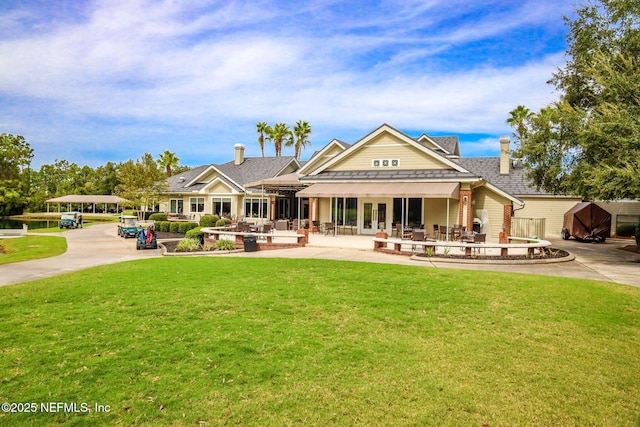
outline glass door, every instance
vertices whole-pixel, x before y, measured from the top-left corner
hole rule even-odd
[[[364,201],[362,207],[362,234],[374,234],[382,229],[386,231],[389,231],[390,224],[387,223],[388,218],[387,211],[387,207],[388,203],[377,201]]]

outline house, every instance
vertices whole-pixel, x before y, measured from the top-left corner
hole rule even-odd
[[[390,233],[396,225],[423,226],[430,231],[435,225],[451,227],[459,223],[468,229],[479,229],[495,240],[503,229],[512,235],[531,236],[560,235],[564,212],[583,200],[579,198],[553,195],[532,187],[526,176],[526,167],[510,158],[509,137],[500,137],[500,157],[465,158],[461,156],[459,141],[455,136],[433,137],[426,134],[413,138],[385,123],[352,145],[335,139],[302,163],[291,157],[244,158],[244,147],[236,144],[234,161],[220,165],[205,165],[170,178],[166,211],[173,213],[184,213],[194,218],[212,213],[257,221],[298,218],[341,226],[350,225],[360,234],[374,234],[382,229]]]

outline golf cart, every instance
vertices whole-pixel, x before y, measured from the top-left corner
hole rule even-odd
[[[149,225],[144,227],[139,230],[136,236],[136,250],[147,249],[157,249],[158,247],[154,224]]]
[[[59,228],[78,228],[78,227],[82,228],[82,214],[78,212],[67,212],[61,214],[61,218],[59,224]]]
[[[132,237],[136,237],[139,230],[136,216],[126,215],[122,215],[119,217],[118,230],[118,236],[126,238]]]

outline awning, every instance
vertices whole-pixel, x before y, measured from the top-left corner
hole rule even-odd
[[[379,183],[366,182],[368,183],[317,183],[296,193],[296,197],[388,197],[401,198],[405,197],[420,198],[447,199],[459,199],[459,183],[441,183],[431,182],[427,183],[409,182],[401,182],[393,183],[389,182]]]
[[[113,204],[126,203],[127,200],[117,196],[109,195],[68,195],[59,197],[46,200],[46,202],[55,203],[96,203],[105,204],[103,203]]]

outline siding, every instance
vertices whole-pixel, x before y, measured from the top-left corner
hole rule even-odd
[[[503,228],[503,223],[504,205],[511,205],[511,201],[483,187],[475,189],[472,196],[472,204],[474,200],[476,205],[472,205],[473,215],[474,218],[480,217],[479,216],[478,210],[487,210],[489,217],[489,224],[484,228],[488,227],[488,233],[486,229],[482,230],[483,232],[487,232],[487,239],[498,239],[499,235]]]
[[[423,222],[425,225],[425,229],[429,234],[433,235],[433,227],[436,223],[440,226],[446,226],[447,222],[447,199],[424,199],[424,217]],[[450,200],[449,209],[449,226],[452,227],[458,223],[459,200]]]
[[[524,197],[520,197],[525,203],[524,208],[514,212],[514,217],[523,218],[545,218],[545,238],[559,237],[561,232],[564,219],[564,213],[570,209],[577,203],[582,201],[578,198],[544,198]]]
[[[615,234],[617,226],[617,215],[640,215],[640,201],[615,201],[613,202],[597,202],[595,203],[610,213],[612,218],[611,227],[611,232],[612,236]]]
[[[450,167],[431,156],[404,142],[399,140],[388,134],[384,133],[369,142],[354,153],[327,170],[339,171],[348,170],[372,170],[372,159],[400,159],[400,165],[392,169],[450,169]]]

